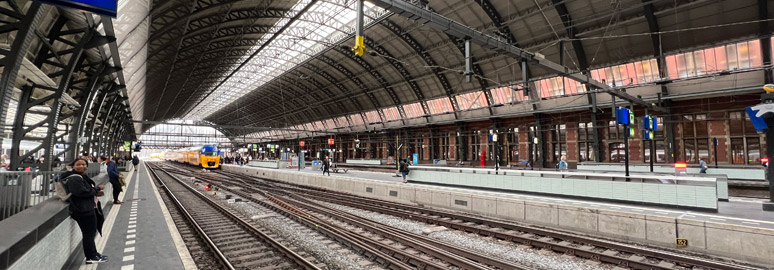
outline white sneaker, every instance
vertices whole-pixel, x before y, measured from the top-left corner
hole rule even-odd
[[[97,257],[89,259],[86,260],[86,264],[92,264],[106,262],[108,261],[107,256],[97,256]]]

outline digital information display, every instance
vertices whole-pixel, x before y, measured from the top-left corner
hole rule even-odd
[[[34,0],[38,2],[60,6],[82,10],[94,13],[100,15],[104,15],[112,17],[117,17],[117,0]]]

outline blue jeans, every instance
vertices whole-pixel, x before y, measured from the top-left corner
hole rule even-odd
[[[404,180],[406,180],[406,176],[408,175],[408,172],[401,172],[403,179]]]
[[[707,168],[701,168],[699,173],[702,174],[706,174]]]

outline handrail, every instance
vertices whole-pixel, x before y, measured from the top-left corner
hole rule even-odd
[[[510,169],[500,169],[498,170],[486,168],[469,168],[447,167],[441,167],[421,166],[416,165],[409,167],[412,169],[421,169],[429,171],[446,171],[451,172],[470,171],[479,172],[477,171],[509,175],[534,175],[536,174],[541,176],[545,175],[560,176],[565,179],[565,176],[600,177],[607,178],[632,178],[658,180],[690,181],[701,182],[710,182],[714,183],[718,180],[714,178],[704,177],[677,176],[671,175],[654,175],[632,174],[628,177],[622,174],[618,175],[614,175],[606,173],[565,172],[545,171],[514,170]]]
[[[735,169],[758,170],[764,170],[765,167],[761,165],[741,165],[723,164],[719,164],[717,169]],[[619,166],[624,163],[615,163],[593,162],[578,162],[577,165],[590,166],[607,166],[614,165]],[[672,165],[660,163],[661,164],[654,164],[654,167],[668,168],[672,168]],[[650,166],[649,163],[637,163],[629,165],[631,166],[646,167]],[[687,164],[688,168],[693,168],[699,166],[699,164],[690,163]],[[707,162],[710,169],[715,169],[714,163]]]

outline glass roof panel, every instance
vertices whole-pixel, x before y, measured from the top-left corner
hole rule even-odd
[[[306,60],[342,40],[354,32],[356,15],[354,1],[338,0],[317,1],[303,14],[279,35],[274,34],[290,22],[289,18],[293,17],[313,2],[309,0],[301,0],[292,7],[287,18],[280,20],[271,28],[270,33],[263,36],[259,42],[242,57],[240,62],[247,62],[244,67],[237,71],[207,97],[188,113],[185,119],[203,119],[220,109],[286,72]],[[366,24],[387,13],[386,11],[366,2],[364,8]],[[267,45],[259,53],[258,49],[264,44]],[[274,39],[269,44],[265,43],[276,35]],[[257,53],[252,59],[248,56]],[[227,96],[223,93],[229,93],[234,94]],[[231,70],[235,70],[238,66],[234,66]]]

